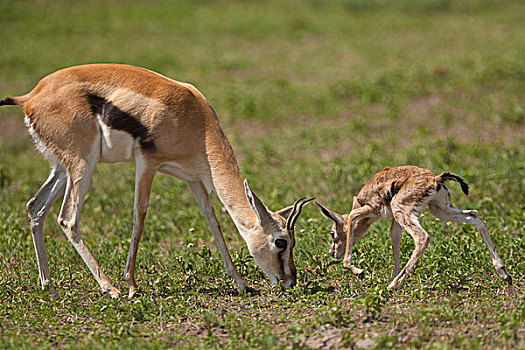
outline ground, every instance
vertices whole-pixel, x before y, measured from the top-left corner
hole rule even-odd
[[[512,349],[525,348],[525,241],[524,237],[525,121],[525,48],[524,4],[519,1],[492,2],[473,0],[456,3],[444,0],[332,1],[162,1],[123,3],[118,0],[87,2],[0,2],[0,20],[3,36],[0,64],[0,98],[27,93],[44,76],[62,67],[91,62],[122,62],[147,67],[172,78],[194,84],[213,105],[251,187],[273,211],[303,196],[313,196],[330,208],[342,213],[350,211],[352,195],[376,172],[386,166],[410,164],[426,167],[437,173],[449,171],[465,178],[472,193],[465,197],[456,184],[449,184],[456,207],[478,210],[486,222],[495,246],[515,282],[511,288],[497,276],[480,234],[469,225],[443,223],[424,212],[420,222],[431,236],[431,243],[400,290],[386,291],[394,268],[387,222],[376,223],[355,247],[355,265],[366,270],[363,281],[354,277],[328,257],[330,223],[313,204],[305,207],[297,223],[294,255],[298,271],[298,285],[292,289],[272,288],[247,251],[246,246],[217,198],[212,198],[236,267],[255,291],[241,295],[225,271],[204,218],[185,183],[161,174],[156,177],[137,262],[138,293],[132,298],[113,300],[99,291],[95,280],[56,223],[60,204],[56,204],[45,224],[46,243],[52,275],[60,297],[52,301],[47,290],[41,290],[25,205],[48,175],[49,166],[34,148],[24,126],[22,112],[14,107],[0,108],[0,348],[107,348],[364,349],[444,349],[455,348]],[[100,164],[82,210],[81,233],[106,274],[125,295],[126,284],[121,280],[131,233],[134,178],[133,164]],[[401,241],[401,264],[406,263],[414,245],[406,233]]]

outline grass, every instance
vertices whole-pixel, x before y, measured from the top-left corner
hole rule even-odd
[[[413,164],[461,175],[471,186],[471,195],[465,198],[456,185],[451,185],[455,205],[462,208],[478,209],[486,221],[495,246],[515,282],[511,290],[496,275],[480,235],[472,226],[453,224],[445,235],[444,224],[425,214],[421,222],[433,239],[400,291],[386,292],[393,266],[387,222],[375,224],[355,249],[356,266],[365,269],[365,280],[357,280],[339,265],[328,265],[329,223],[313,206],[307,206],[297,224],[297,243],[294,253],[299,276],[298,286],[286,291],[269,286],[216,197],[214,203],[237,269],[257,291],[254,295],[238,295],[235,285],[227,276],[203,215],[183,182],[158,174],[137,262],[138,294],[132,299],[113,300],[99,292],[97,284],[56,223],[59,205],[49,214],[46,226],[46,244],[53,277],[61,298],[53,301],[41,290],[25,206],[48,175],[48,164],[33,148],[22,121],[20,110],[4,107],[0,113],[0,348],[7,348],[318,348],[525,348],[524,260],[525,128],[525,34],[522,1],[453,1],[441,0],[351,1],[168,1],[128,2],[108,0],[87,2],[1,1],[0,97],[27,93],[42,76],[62,67],[89,62],[123,62],[147,67],[179,80],[193,83],[210,99],[237,154],[243,174],[269,207],[276,210],[304,195],[312,195],[337,212],[349,211],[352,197],[373,173],[388,165]],[[121,291],[126,291],[120,277],[124,269],[132,223],[134,167],[128,164],[99,165],[84,207],[81,228],[84,238],[103,269]],[[401,245],[402,264],[407,261],[414,244],[405,233]]]

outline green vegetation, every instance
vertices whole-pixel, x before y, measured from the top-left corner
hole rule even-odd
[[[366,270],[363,282],[338,265],[328,265],[329,225],[314,205],[307,206],[297,224],[297,243],[294,253],[299,276],[298,286],[289,290],[270,288],[216,197],[214,202],[237,268],[257,291],[252,295],[238,295],[235,284],[227,276],[203,215],[184,182],[158,174],[137,261],[138,294],[132,299],[113,300],[99,292],[95,281],[56,223],[60,204],[56,204],[46,223],[46,244],[53,277],[61,298],[53,301],[41,290],[25,206],[49,174],[47,162],[34,150],[18,109],[3,107],[0,112],[0,348],[261,348],[525,348],[525,206],[525,34],[523,1],[450,0],[228,1],[12,1],[0,0],[0,98],[29,92],[41,77],[62,67],[91,62],[122,62],[143,66],[197,86],[213,104],[251,185],[271,209],[277,209],[304,195],[314,196],[339,213],[350,210],[352,196],[374,173],[387,165],[413,164],[462,175],[471,187],[471,196],[463,196],[457,185],[450,185],[456,207],[479,210],[515,284],[511,290],[496,275],[481,237],[472,226],[453,224],[446,235],[443,224],[426,214],[421,221],[433,240],[400,291],[386,292],[393,266],[387,222],[376,223],[354,249],[355,265]],[[121,281],[132,227],[134,167],[128,164],[99,166],[82,212],[81,233],[103,269],[121,291],[127,290]],[[401,244],[402,264],[406,262],[414,245],[406,233]]]

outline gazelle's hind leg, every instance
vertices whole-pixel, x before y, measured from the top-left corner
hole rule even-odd
[[[490,237],[485,223],[478,212],[475,210],[462,210],[454,208],[450,203],[438,203],[434,202],[429,204],[429,211],[435,216],[444,222],[449,221],[462,222],[472,224],[480,232],[485,242],[491,257],[493,265],[500,276],[507,281],[509,285],[512,284],[512,278],[506,271],[503,263],[497,253]]]
[[[363,232],[363,227],[354,227],[360,225],[369,225],[374,221],[366,220],[369,218],[374,216],[374,211],[372,207],[365,205],[365,206],[352,210],[349,215],[347,223],[347,236],[345,254],[343,262],[343,266],[348,269],[354,274],[363,277],[363,270],[358,268],[354,266],[352,260],[353,250],[353,246],[356,240],[356,232]]]
[[[128,297],[131,298],[135,292],[136,288],[136,284],[134,276],[135,272],[135,264],[137,255],[138,247],[144,227],[144,222],[147,211],[152,183],[157,169],[157,165],[148,164],[139,150],[135,155],[136,168],[135,179],[135,194],[133,216],[133,231],[125,270],[123,280],[129,285],[129,292]]]
[[[421,227],[417,218],[416,213],[413,209],[408,209],[399,207],[395,207],[392,203],[392,209],[394,216],[394,218],[399,224],[403,228],[409,233],[414,240],[415,246],[414,250],[409,260],[389,285],[387,289],[394,289],[399,287],[413,269],[417,261],[421,257],[429,242],[430,237],[426,231]]]
[[[399,274],[400,268],[400,242],[402,235],[402,227],[397,222],[394,218],[392,221],[390,233],[391,237],[392,244],[392,248],[394,260],[394,266],[393,277],[395,277]]]
[[[210,227],[222,258],[227,274],[234,279],[241,291],[247,289],[247,284],[245,281],[237,271],[234,265],[225,242],[220,225],[216,218],[212,203],[204,184],[201,182],[188,182],[188,185],[195,197]]]
[[[96,163],[98,160],[97,154],[92,153],[89,158],[93,158],[88,161],[81,159],[75,159],[68,168],[68,178],[64,200],[58,220],[59,224],[67,237],[84,261],[94,276],[103,291],[108,293],[115,298],[119,297],[120,293],[111,283],[99,266],[83,240],[79,230],[79,222],[83,201],[89,187],[93,173],[96,167]]]
[[[61,164],[55,163],[49,177],[32,199],[28,202],[26,207],[30,223],[34,246],[36,254],[39,271],[40,280],[42,288],[49,286],[50,295],[53,299],[58,295],[52,284],[47,256],[45,248],[43,228],[46,216],[52,206],[56,201],[64,192],[67,175],[65,169]]]

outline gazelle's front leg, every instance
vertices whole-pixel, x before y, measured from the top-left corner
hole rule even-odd
[[[135,273],[135,266],[139,242],[140,242],[144,227],[144,222],[148,207],[151,188],[154,177],[157,169],[156,165],[147,164],[139,149],[135,155],[136,168],[135,179],[135,192],[133,216],[133,229],[129,251],[123,279],[129,286],[129,292],[128,297],[132,298],[136,290]]]
[[[27,204],[27,211],[30,223],[37,260],[42,289],[49,285],[50,295],[53,299],[58,295],[52,284],[48,261],[45,248],[43,228],[46,216],[52,206],[56,201],[64,192],[67,176],[65,169],[62,165],[56,164],[52,170],[47,180],[32,199]]]
[[[394,266],[393,277],[395,277],[399,274],[400,268],[400,242],[402,235],[402,228],[396,220],[392,218],[392,223],[390,232],[391,238],[393,255],[394,259]]]
[[[247,289],[247,284],[245,281],[237,271],[234,265],[223,237],[220,225],[216,218],[212,203],[204,184],[201,182],[188,182],[188,185],[195,197],[210,227],[222,258],[227,274],[234,279],[241,291]]]
[[[508,274],[502,261],[498,255],[489,234],[485,223],[478,212],[475,210],[460,210],[451,206],[448,207],[435,205],[430,205],[429,208],[431,213],[443,221],[451,221],[468,223],[474,226],[481,234],[489,251],[493,265],[500,277],[506,280],[509,285],[512,284],[512,277]]]

